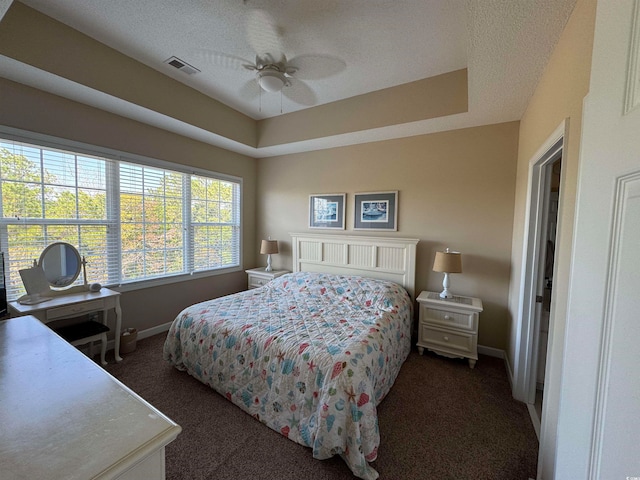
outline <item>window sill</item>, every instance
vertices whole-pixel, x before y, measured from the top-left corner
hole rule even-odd
[[[196,279],[228,274],[243,271],[243,269],[239,266],[231,267],[190,274],[182,274],[153,279],[138,281],[128,283],[109,285],[103,285],[106,287],[119,292],[125,292],[172,284],[188,281]]]

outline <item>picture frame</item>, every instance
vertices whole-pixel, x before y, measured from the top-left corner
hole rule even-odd
[[[376,230],[397,231],[398,203],[398,191],[385,191],[383,192],[378,192],[356,193],[354,203],[354,230]]]
[[[338,194],[316,194],[310,195],[309,204],[309,228],[332,229],[345,229],[345,204],[346,194],[340,193]]]

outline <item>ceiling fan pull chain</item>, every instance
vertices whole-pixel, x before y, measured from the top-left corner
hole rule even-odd
[[[283,112],[283,97],[282,90],[280,91],[281,97],[280,114],[284,113]]]

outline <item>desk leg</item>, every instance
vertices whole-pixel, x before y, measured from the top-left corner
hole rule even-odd
[[[107,366],[108,364],[105,358],[106,353],[107,339],[106,333],[103,333],[102,337],[101,338],[101,350],[100,354],[101,362],[102,366]],[[91,342],[91,345],[93,345],[93,342]]]
[[[122,361],[122,358],[119,353],[120,351],[121,322],[122,321],[121,316],[121,310],[119,297],[117,297],[115,307],[116,324],[115,331],[115,343],[114,354],[116,362]]]

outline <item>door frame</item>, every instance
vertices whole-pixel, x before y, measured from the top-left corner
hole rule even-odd
[[[536,388],[536,375],[538,355],[539,323],[539,307],[536,302],[540,267],[542,268],[546,246],[543,235],[547,227],[544,221],[547,215],[548,195],[548,188],[552,165],[562,154],[569,127],[569,119],[565,119],[545,141],[529,162],[527,199],[523,256],[519,295],[518,316],[516,323],[516,347],[514,365],[512,394],[514,398],[529,404],[534,403]],[[561,215],[558,215],[557,232],[561,229]],[[553,307],[550,314],[550,324],[553,320]],[[554,264],[554,278],[557,264],[557,260]]]

